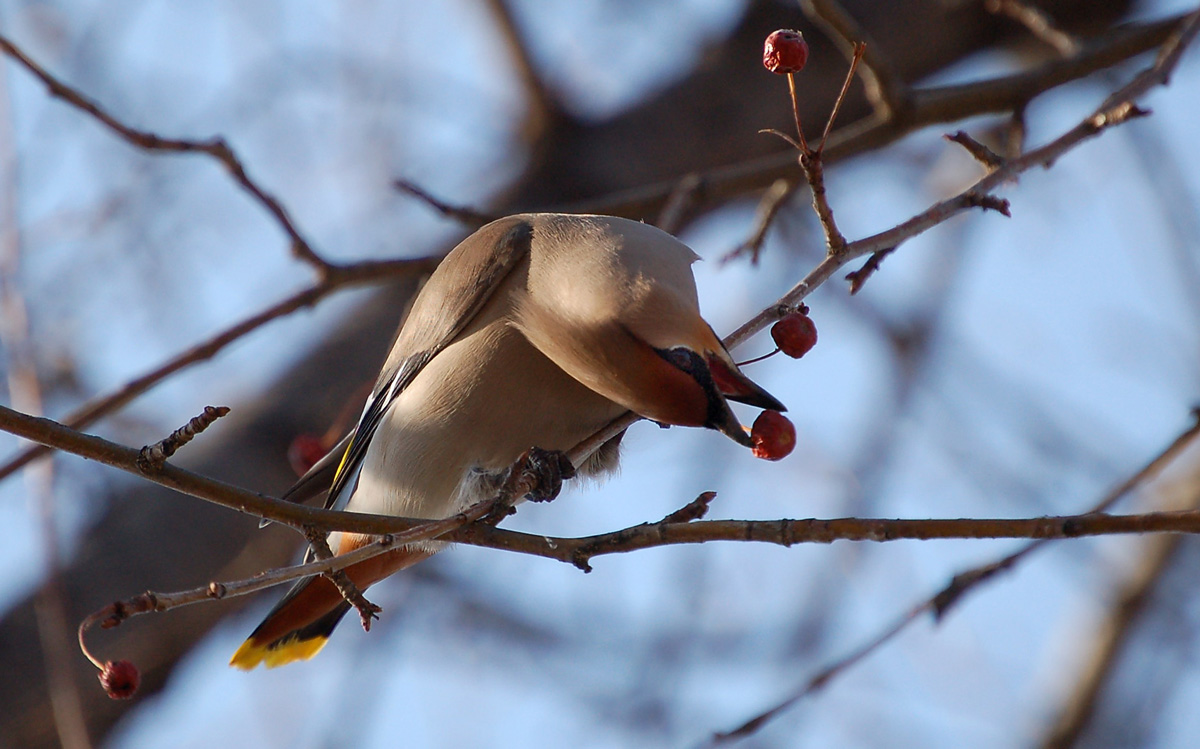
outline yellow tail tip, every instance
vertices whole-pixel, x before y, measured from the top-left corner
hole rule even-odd
[[[324,635],[304,640],[295,639],[293,635],[293,639],[286,639],[273,645],[257,642],[252,638],[246,639],[231,658],[228,665],[243,670],[252,670],[262,663],[268,668],[273,668],[297,661],[310,659],[322,650],[328,640]]]

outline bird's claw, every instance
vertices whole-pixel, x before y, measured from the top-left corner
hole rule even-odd
[[[513,497],[527,497],[530,501],[543,502],[552,500],[560,493],[563,481],[575,476],[576,470],[564,452],[533,447],[528,450],[515,462],[505,483]]]

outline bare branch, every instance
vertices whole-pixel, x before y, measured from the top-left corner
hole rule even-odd
[[[154,444],[143,447],[139,453],[139,466],[144,473],[159,469],[172,455],[219,419],[230,412],[229,407],[220,407],[206,406],[203,412],[175,431],[166,438]]]
[[[335,587],[347,603],[354,607],[359,614],[362,627],[366,631],[370,631],[372,621],[382,612],[382,608],[368,600],[360,589],[350,578],[343,568],[326,570],[322,573]],[[326,532],[314,527],[305,529],[305,535],[315,559],[323,561],[334,559],[334,555],[328,544]]]
[[[894,251],[896,247],[890,247],[873,253],[859,269],[846,275],[845,280],[850,281],[849,293],[853,295],[857,294],[866,282],[880,267],[883,259]]]
[[[394,179],[393,186],[397,189],[418,199],[430,206],[444,216],[458,221],[464,225],[473,228],[479,228],[499,217],[478,210],[469,206],[452,205],[437,198],[418,185],[408,180],[400,179]]]
[[[534,143],[546,130],[551,120],[566,116],[561,105],[538,70],[526,39],[519,28],[508,0],[487,0],[487,5],[496,20],[519,77],[532,101],[532,108],[524,123],[523,134],[527,143]]]
[[[789,546],[800,543],[829,543],[836,540],[884,542],[903,539],[1022,538],[1041,539],[1120,534],[1172,533],[1200,533],[1200,510],[1122,515],[1091,512],[1081,515],[1010,519],[786,519],[759,521],[731,520],[642,524],[611,533],[579,538],[553,538],[497,529],[488,525],[473,525],[445,534],[447,540],[525,553],[572,563],[599,555],[663,546],[718,541],[754,541]],[[142,474],[137,466],[138,451],[89,435],[81,434],[51,420],[29,416],[0,405],[0,429],[141,476],[153,482],[232,509],[284,524],[305,533],[311,528],[379,536],[410,530],[428,521],[384,515],[332,511],[301,506],[235,487],[179,468],[167,462],[154,474]]]
[[[727,263],[749,252],[751,264],[757,265],[763,243],[771,225],[782,207],[797,189],[798,183],[784,179],[778,179],[767,189],[760,201],[756,211],[754,227],[749,237],[731,251],[721,258],[720,263]]]
[[[689,216],[698,198],[705,188],[702,178],[696,174],[688,174],[679,180],[676,188],[666,202],[655,223],[659,228],[668,233],[676,234],[685,222],[685,218]]]
[[[541,556],[584,566],[592,557],[658,547],[719,541],[758,542],[784,546],[841,541],[889,542],[899,540],[1023,538],[1044,540],[1095,536],[1157,533],[1200,533],[1200,511],[1173,511],[1123,515],[1096,513],[1028,518],[885,519],[863,518],[750,520],[716,520],[681,523],[657,523],[636,525],[619,531],[580,538],[544,537],[485,527],[469,527],[446,537],[459,542]]]
[[[702,493],[694,500],[678,510],[666,516],[662,522],[667,523],[683,523],[701,519],[707,514],[710,505],[716,496],[716,492],[707,491]]]
[[[370,261],[338,266],[317,283],[224,330],[205,341],[197,344],[156,368],[109,394],[95,399],[68,415],[62,422],[73,429],[82,429],[118,410],[172,375],[194,364],[209,360],[227,346],[270,322],[303,308],[312,306],[344,287],[431,273],[441,259],[432,257],[386,261]],[[22,451],[0,468],[0,482],[31,461],[50,452],[45,446],[36,445]]]
[[[850,59],[854,56],[859,44],[865,46],[864,65],[862,75],[866,94],[874,109],[876,117],[881,121],[887,121],[906,111],[911,105],[910,91],[899,75],[894,64],[865,30],[845,9],[838,0],[802,0],[802,7],[808,17],[818,24]]]
[[[987,0],[985,7],[991,13],[1007,16],[1026,27],[1035,37],[1053,48],[1064,57],[1077,55],[1082,45],[1076,38],[1056,27],[1053,21],[1044,11],[1021,0]]]
[[[960,130],[952,134],[947,134],[943,136],[946,140],[957,143],[963,147],[969,154],[989,170],[1003,165],[1004,159],[989,148],[973,138],[964,131]]]
[[[848,261],[861,256],[889,250],[958,214],[973,207],[982,207],[1003,212],[1002,204],[983,199],[1000,186],[1036,166],[1048,167],[1066,152],[1107,129],[1145,113],[1132,102],[1154,87],[1165,83],[1183,51],[1194,38],[1200,25],[1200,11],[1188,16],[1177,32],[1164,45],[1154,64],[1135,77],[1131,82],[1106,98],[1096,110],[1077,125],[1048,144],[1005,162],[956,196],[944,200],[893,228],[847,244],[839,251],[828,256],[803,279],[775,303],[765,309],[724,339],[726,346],[732,349],[779,318],[779,309],[797,305]]]
[[[846,239],[837,227],[825,188],[822,156],[820,151],[801,154],[800,162],[810,189],[812,205],[825,235],[826,249],[829,256],[835,256],[843,252],[846,245]]]
[[[849,91],[852,81],[866,50],[866,43],[858,42],[853,47],[849,69],[844,79],[843,84],[835,100],[831,113],[827,119],[817,151],[819,153],[823,151],[827,143],[831,131]]]
[[[943,590],[908,610],[872,639],[819,671],[794,693],[776,705],[752,718],[731,731],[714,734],[711,744],[717,744],[749,735],[808,696],[891,640],[927,612],[939,620],[970,590],[1000,573],[1011,569],[1026,556],[1045,544],[1049,539],[1040,539],[1001,559],[957,574]],[[1200,435],[1200,414],[1193,412],[1193,423],[1147,463],[1108,492],[1085,516],[1099,516],[1137,487],[1153,479]],[[1168,543],[1179,537],[1165,537],[1161,542]]]
[[[1164,536],[1150,540],[1150,547],[1139,568],[1112,605],[1093,646],[1094,652],[1074,690],[1041,745],[1045,749],[1069,749],[1078,745],[1081,736],[1093,716],[1104,685],[1129,639],[1133,626],[1146,611],[1156,584],[1173,559],[1183,536]]]
[[[193,140],[166,138],[149,131],[136,129],[121,122],[88,97],[55,77],[34,61],[10,40],[0,34],[0,49],[42,82],[51,94],[92,117],[128,143],[149,151],[185,153],[204,153],[223,164],[234,180],[271,214],[291,240],[292,252],[299,259],[311,265],[322,277],[336,267],[319,256],[303,236],[282,204],[249,176],[242,161],[222,137],[217,136],[204,140]]]
[[[108,605],[85,618],[79,626],[79,640],[85,652],[84,633],[97,624],[103,629],[114,628],[133,616],[153,612],[163,612],[183,606],[210,600],[218,600],[246,595],[312,575],[334,573],[404,545],[435,539],[465,525],[485,519],[501,504],[510,502],[511,498],[502,496],[483,501],[451,517],[434,521],[420,521],[408,530],[382,536],[377,540],[345,554],[335,556],[329,555],[308,563],[264,572],[249,579],[223,582],[213,581],[202,587],[171,593],[146,592]]]
[[[88,733],[78,686],[72,675],[72,654],[68,618],[55,490],[55,466],[49,463],[28,468],[23,477],[34,506],[40,539],[43,582],[34,600],[37,635],[41,645],[55,731],[62,746],[68,749],[89,749],[92,745]],[[43,393],[37,370],[34,344],[30,337],[29,309],[20,282],[22,247],[18,209],[19,192],[12,121],[7,110],[10,99],[6,81],[0,79],[0,164],[4,172],[0,177],[0,308],[0,343],[3,347],[9,403],[32,413],[43,413]]]
[[[873,117],[833,131],[823,156],[827,164],[861,152],[894,143],[912,132],[931,125],[952,123],[984,114],[1007,114],[1021,109],[1044,92],[1085,77],[1158,47],[1184,24],[1189,15],[1185,14],[1153,22],[1123,27],[1091,40],[1080,54],[1068,59],[1056,59],[1022,72],[969,83],[916,89],[911,92],[912,105],[883,123]],[[712,206],[762,188],[777,179],[794,176],[795,157],[790,151],[700,173],[706,185],[705,205]],[[655,215],[678,183],[671,179],[562,207],[568,211],[634,216]]]

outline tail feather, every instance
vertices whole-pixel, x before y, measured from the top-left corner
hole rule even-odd
[[[279,602],[232,656],[229,665],[245,670],[253,669],[261,663],[270,668],[313,657],[323,648],[333,630],[351,607],[331,582],[323,576],[315,576],[299,581]],[[429,556],[431,552],[404,547],[347,567],[345,571],[359,589],[364,590],[372,584]],[[352,549],[344,548],[343,553]]]
[[[351,607],[343,601],[332,610],[309,624],[291,631],[273,640],[259,640],[254,634],[244,642],[231,658],[230,665],[245,670],[253,669],[262,662],[268,669],[296,661],[310,659],[323,649],[334,629]]]

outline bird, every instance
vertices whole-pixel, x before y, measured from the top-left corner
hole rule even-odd
[[[496,494],[512,465],[533,447],[559,457],[628,410],[662,425],[704,427],[720,431],[742,446],[754,445],[727,403],[731,400],[782,412],[785,405],[743,374],[700,311],[692,264],[700,258],[684,243],[656,227],[629,219],[594,215],[531,213],[498,219],[477,230],[449,252],[418,293],[402,323],[354,432],[283,495],[299,501],[328,490],[326,508],[425,519],[443,519]],[[317,575],[297,582],[234,654],[229,664],[238,668],[273,667],[315,656],[351,606],[328,578]],[[429,540],[398,548],[344,569],[359,591],[438,552],[447,544]],[[575,467],[561,460],[564,475],[599,476],[614,469],[618,456],[620,433]],[[327,539],[334,554],[344,554],[371,542],[370,536],[334,532]]]

